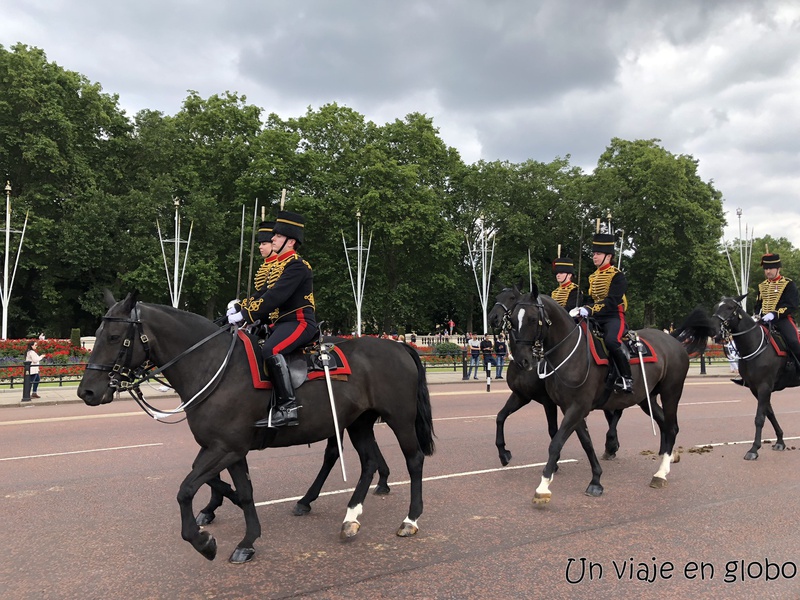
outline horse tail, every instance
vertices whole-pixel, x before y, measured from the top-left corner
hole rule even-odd
[[[401,345],[407,351],[414,361],[416,365],[418,373],[417,390],[417,410],[415,422],[416,435],[421,449],[426,456],[432,455],[435,451],[433,423],[429,392],[426,377],[425,369],[416,349],[406,344]]]
[[[683,346],[689,355],[701,353],[705,351],[709,338],[713,337],[716,333],[717,329],[716,325],[712,319],[702,307],[697,307],[689,314],[681,325],[671,333],[672,337],[676,338]]]

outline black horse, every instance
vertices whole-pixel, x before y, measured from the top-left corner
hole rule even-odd
[[[533,400],[542,405],[546,415],[549,437],[553,438],[558,430],[558,407],[547,394],[545,380],[540,378],[536,370],[525,370],[513,359],[508,363],[506,381],[512,393],[496,416],[496,444],[501,464],[506,467],[512,458],[512,454],[506,447],[504,432],[505,421],[512,414]],[[496,302],[488,316],[489,325],[494,329],[509,332],[511,328],[510,315],[511,309],[523,295],[518,285],[503,289],[496,297]],[[609,427],[606,436],[603,460],[613,460],[619,448],[617,426],[623,411],[612,411],[604,410]],[[512,357],[517,355],[515,339],[509,336]]]
[[[647,413],[651,414],[661,431],[660,449],[661,463],[650,483],[651,487],[664,487],[673,460],[673,451],[678,430],[677,411],[689,365],[689,353],[703,348],[715,329],[709,318],[702,313],[693,313],[679,331],[686,340],[684,344],[668,334],[656,329],[638,330],[635,334],[650,345],[657,360],[644,364],[645,378],[640,367],[633,370],[634,388],[632,393],[611,392],[607,384],[607,367],[597,365],[591,357],[589,344],[584,328],[575,322],[564,309],[548,296],[539,294],[535,286],[533,292],[522,297],[511,310],[512,335],[516,340],[517,350],[514,358],[524,369],[533,370],[541,360],[547,371],[546,387],[549,396],[565,413],[560,428],[550,443],[548,460],[533,500],[536,504],[549,502],[551,495],[550,486],[557,459],[567,439],[593,409],[600,407],[609,410],[621,410],[637,404]],[[592,479],[586,491],[586,495],[599,496],[604,492],[599,480],[602,472],[596,459],[592,460]],[[660,395],[661,407],[653,401],[648,404],[645,379],[651,400]]]
[[[713,314],[719,321],[719,337],[723,339],[733,339],[739,355],[739,372],[745,385],[757,400],[757,407],[755,419],[755,438],[752,446],[744,456],[744,460],[756,460],[762,444],[762,431],[766,418],[772,424],[777,438],[772,450],[786,450],[783,434],[771,404],[771,392],[800,385],[797,373],[794,368],[787,368],[787,363],[792,364],[786,356],[780,356],[771,343],[768,328],[753,320],[745,311],[740,303],[747,295],[743,295],[736,298],[725,297],[715,306]]]
[[[138,302],[134,293],[110,308],[96,334],[96,342],[77,394],[91,406],[111,402],[116,388],[135,386],[138,378],[154,365],[160,367],[183,401],[188,425],[201,449],[178,493],[183,538],[210,561],[216,556],[216,540],[206,531],[199,529],[191,505],[197,490],[228,468],[245,517],[246,533],[229,560],[246,563],[254,554],[253,544],[261,533],[245,458],[249,450],[305,444],[328,439],[335,434],[328,391],[325,380],[308,381],[297,390],[298,403],[303,406],[299,425],[277,429],[255,428],[252,424],[266,416],[268,394],[253,388],[244,347],[206,318],[165,306]],[[422,481],[424,458],[434,452],[431,409],[424,369],[415,350],[407,345],[373,338],[357,338],[338,345],[348,359],[352,373],[346,381],[332,381],[339,424],[348,432],[361,461],[361,473],[350,501],[340,535],[346,538],[358,533],[358,518],[377,466],[372,449],[374,443],[373,424],[378,416],[393,430],[405,458],[411,482],[409,512],[396,534],[402,537],[416,535],[423,508]]]

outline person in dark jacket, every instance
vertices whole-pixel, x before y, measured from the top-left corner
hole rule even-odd
[[[794,356],[795,364],[800,369],[798,362],[800,358],[800,337],[792,314],[798,307],[798,291],[794,281],[781,275],[781,262],[779,254],[764,254],[761,260],[766,279],[758,285],[758,294],[754,308],[762,323],[771,324],[780,332],[791,352]]]

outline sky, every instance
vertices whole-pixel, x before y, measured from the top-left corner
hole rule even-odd
[[[376,124],[391,122],[415,111],[429,116],[446,144],[457,149],[465,162],[504,160],[517,163],[530,159],[545,162],[570,155],[570,163],[591,172],[612,139],[659,139],[667,152],[696,158],[700,177],[722,192],[728,225],[723,239],[768,235],[800,245],[800,4],[797,0],[288,0],[80,0],[0,0],[0,43],[7,49],[18,42],[43,49],[50,61],[102,85],[104,93],[119,95],[119,104],[131,118],[142,108],[176,114],[191,89],[204,98],[229,91],[246,96],[248,102],[287,119],[334,102],[354,109]]]

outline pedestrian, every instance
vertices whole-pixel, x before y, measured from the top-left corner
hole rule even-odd
[[[496,363],[493,356],[494,346],[488,334],[484,334],[484,338],[480,344],[480,349],[483,356],[483,367],[486,372],[490,374],[490,365],[495,367]]]
[[[27,346],[25,361],[31,363],[30,372],[32,388],[31,399],[39,399],[40,397],[37,392],[40,381],[40,361],[48,355],[45,354],[39,355],[36,351],[38,344],[39,343],[35,340],[28,343]]]
[[[473,333],[468,335],[468,340],[467,344],[470,354],[470,362],[467,377],[468,380],[474,369],[474,379],[478,379],[478,373],[480,362],[480,349],[481,343],[477,336]]]
[[[506,356],[507,356],[507,345],[504,339],[504,335],[502,333],[497,336],[494,347],[496,358],[496,379],[503,379],[502,373]]]
[[[731,340],[726,343],[724,347],[725,353],[730,364],[730,373],[738,373],[738,362],[739,358],[737,350],[734,342]]]

